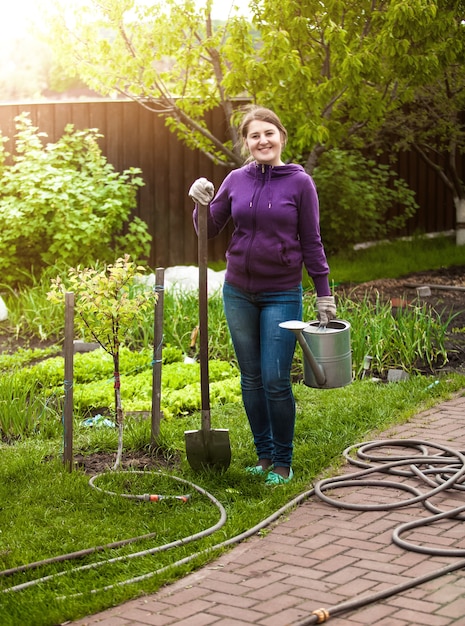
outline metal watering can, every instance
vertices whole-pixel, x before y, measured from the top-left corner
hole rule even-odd
[[[320,326],[319,321],[304,322],[296,320],[291,320],[278,324],[281,328],[292,331],[296,336],[304,354],[304,383],[308,386],[316,388],[327,389],[345,386],[352,381],[352,358],[350,340],[350,323],[343,320],[332,320],[325,326]]]

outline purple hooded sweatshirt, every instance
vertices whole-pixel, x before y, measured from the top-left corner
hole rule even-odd
[[[227,265],[225,280],[237,288],[250,292],[278,291],[291,289],[301,284],[303,264],[313,280],[318,297],[331,294],[328,278],[329,269],[320,235],[318,198],[315,186],[311,178],[300,165],[288,164],[274,167],[253,162],[233,171],[227,175],[210,205],[208,217],[208,238],[214,238],[225,226],[232,217],[234,229],[226,254]],[[197,229],[197,207],[194,211],[194,224]]]

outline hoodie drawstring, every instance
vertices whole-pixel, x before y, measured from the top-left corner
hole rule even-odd
[[[250,201],[249,206],[251,208],[253,207],[256,194],[260,181],[259,175],[261,166],[261,173],[265,178],[264,184],[268,192],[268,209],[271,209],[272,205],[272,188],[271,184],[272,170],[273,166],[262,164],[261,165],[257,164],[255,170],[255,176],[254,187],[252,197]]]

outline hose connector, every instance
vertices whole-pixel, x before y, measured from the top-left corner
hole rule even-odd
[[[158,502],[165,499],[175,499],[185,503],[188,502],[191,496],[190,494],[182,495],[170,495],[150,494],[145,494],[143,498],[151,502]]]
[[[318,619],[317,623],[320,624],[326,622],[330,617],[329,611],[324,608],[320,608],[315,610],[312,613],[312,615],[315,615]]]

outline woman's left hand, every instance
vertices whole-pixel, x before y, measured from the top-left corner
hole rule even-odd
[[[336,318],[336,305],[334,296],[322,296],[316,298],[316,303],[318,314],[318,318],[321,326],[326,326],[331,320]]]

